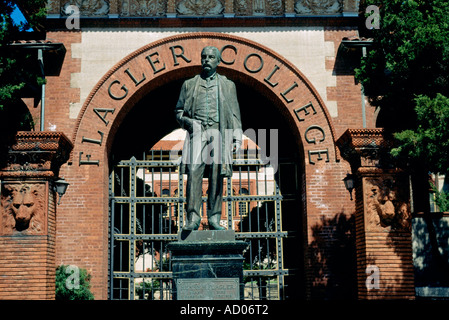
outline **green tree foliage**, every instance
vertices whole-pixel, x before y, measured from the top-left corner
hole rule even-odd
[[[74,267],[70,267],[66,265],[62,265],[56,268],[56,283],[55,300],[94,300],[94,297],[90,290],[90,276],[86,270],[81,268]]]
[[[415,109],[417,117],[417,127],[399,132],[394,136],[402,143],[398,147],[392,150],[393,155],[398,156],[406,156],[413,159],[417,158],[421,159],[429,170],[435,173],[439,173],[446,174],[449,167],[449,99],[441,94],[437,93],[435,98],[421,95],[414,100],[416,104]]]
[[[396,157],[417,170],[448,174],[449,164],[449,20],[449,2],[438,0],[367,0],[365,5],[377,5],[380,10],[380,29],[370,31],[373,38],[373,47],[362,60],[360,67],[356,71],[356,78],[363,84],[365,94],[369,97],[371,105],[381,108],[377,125],[392,131],[399,144],[391,153]],[[448,195],[434,190],[438,201],[442,210],[449,210],[449,206],[445,205]]]
[[[29,55],[20,55],[15,51],[11,49],[11,45],[14,41],[21,40],[26,36],[30,37],[33,33],[26,30],[40,27],[45,18],[46,13],[45,6],[46,0],[22,0],[18,1],[4,0],[0,0],[0,166],[4,165],[6,152],[15,139],[16,132],[20,130],[31,130],[33,127],[33,120],[27,108],[21,99],[25,92],[31,88],[39,89],[44,80],[40,76],[39,70],[36,67],[36,58]],[[27,22],[18,24],[13,21],[12,14],[15,7],[15,3],[19,3],[21,8],[26,15]]]
[[[362,60],[360,67],[356,71],[356,77],[363,85],[365,94],[369,97],[371,105],[381,108],[380,126],[387,127],[396,132],[417,127],[415,107],[417,96],[426,96],[432,99],[439,93],[445,96],[449,96],[449,2],[438,0],[367,0],[366,5],[375,5],[379,7],[380,15],[380,28],[370,32],[373,38],[373,47]]]
[[[27,57],[19,60],[14,52],[10,50],[9,45],[15,41],[19,40],[23,40],[23,35],[26,30],[34,28],[41,25],[46,14],[45,6],[46,0],[20,0],[20,7],[27,11],[28,20],[19,24],[14,23],[12,16],[16,1],[6,0],[0,0],[0,110],[4,109],[10,104],[16,103],[20,93],[25,87],[26,83],[40,85],[43,81],[38,75],[31,73],[27,66],[29,66],[31,57]]]
[[[404,161],[413,161],[417,159],[430,171],[436,173],[449,174],[448,170],[449,166],[449,99],[438,92],[434,99],[424,96],[420,96],[415,99],[416,104],[415,111],[417,115],[417,128],[402,131],[395,134],[396,139],[400,142],[400,145],[392,150],[392,154],[399,158],[404,158]],[[441,211],[449,211],[449,194],[443,191],[441,192],[433,185],[430,186],[435,195],[435,202]]]

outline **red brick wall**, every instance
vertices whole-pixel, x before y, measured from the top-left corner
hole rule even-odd
[[[75,171],[70,170],[70,166],[66,164],[61,168],[60,175],[66,179],[70,184],[66,194],[58,206],[56,234],[56,250],[55,265],[75,265],[86,269],[92,276],[91,284],[95,299],[107,299],[107,289],[108,249],[107,245],[108,229],[108,212],[107,203],[103,203],[107,198],[108,178],[107,167],[93,168],[81,168]],[[60,75],[47,78],[46,95],[46,106],[45,129],[49,129],[51,125],[56,125],[56,130],[62,131],[71,139],[77,120],[69,117],[70,104],[80,102],[80,88],[71,88],[71,74],[81,72],[81,60],[72,56],[72,44],[81,43],[82,31],[59,30],[47,33],[47,39],[56,42],[62,42],[67,50]]]
[[[382,174],[371,174],[361,173],[361,178],[358,191],[360,201],[356,215],[357,241],[357,249],[358,299],[414,299],[415,294],[414,285],[414,275],[412,255],[412,237],[409,224],[411,224],[411,218],[409,215],[408,220],[402,223],[407,227],[378,225],[374,225],[370,218],[370,214],[371,206],[369,202],[370,200],[372,185],[367,182],[367,177],[381,179],[386,176]],[[407,177],[396,174],[389,177],[394,176],[401,186],[407,186]],[[395,202],[399,202],[404,199],[395,198]],[[368,286],[366,282],[369,276],[368,282]]]
[[[339,50],[340,44],[343,38],[353,38],[358,36],[358,30],[350,27],[345,28],[325,27],[325,41],[330,41],[334,42],[335,58],[328,57],[326,61],[326,69],[331,71],[337,75],[337,87],[328,87],[327,94],[328,100],[336,100],[338,103],[338,117],[333,119],[337,137],[341,136],[347,128],[363,128],[362,107],[362,98],[361,85],[357,83],[354,77],[354,68],[358,67],[358,60],[362,55],[362,49],[356,49],[351,51]],[[367,128],[375,128],[375,109],[366,101],[365,111]]]
[[[72,58],[72,44],[81,42],[81,31],[69,31],[59,30],[61,31],[47,33],[47,39],[55,43],[63,43],[66,49],[66,52],[60,75],[47,77],[45,108],[45,122],[44,126],[45,130],[61,131],[65,133],[70,139],[76,119],[70,119],[69,115],[70,105],[72,103],[80,102],[80,88],[71,88],[71,74],[81,72],[81,59]],[[40,128],[40,117],[35,118],[36,128]]]
[[[53,191],[48,193],[48,207],[45,203],[46,210],[48,208],[47,217],[47,234],[39,235],[25,235],[21,234],[7,235],[0,235],[0,300],[4,299],[25,300],[37,300],[54,299],[55,295],[55,229],[56,225],[55,216],[55,197]]]

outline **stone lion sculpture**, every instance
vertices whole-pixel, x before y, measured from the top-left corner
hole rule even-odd
[[[1,201],[2,223],[1,233],[5,235],[18,233],[29,234],[41,234],[45,232],[45,221],[44,198],[44,184],[6,184],[2,186]]]
[[[399,191],[398,187],[392,181],[392,179],[371,179],[367,181],[368,185],[367,189],[368,191],[367,198],[368,218],[373,227],[377,226],[384,227],[390,226],[396,229],[406,229],[410,227],[410,217],[411,217],[409,201],[408,197],[404,193]]]

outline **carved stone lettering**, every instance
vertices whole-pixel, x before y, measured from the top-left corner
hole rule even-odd
[[[284,100],[288,103],[290,103],[294,101],[294,99],[290,99],[285,96],[295,88],[299,86],[298,85],[295,81],[290,87],[283,92],[279,94],[284,98]]]
[[[170,49],[171,50],[174,62],[174,66],[180,65],[179,64],[177,57],[181,58],[188,63],[192,62],[191,61],[191,60],[187,58],[184,54],[184,48],[180,45],[174,45],[176,46],[171,46]],[[177,53],[176,52],[176,51],[181,51]]]
[[[136,87],[144,81],[146,80],[146,77],[144,73],[142,73],[142,78],[139,80],[136,79],[129,69],[128,67],[124,72],[127,74],[134,83]]]
[[[246,57],[244,61],[244,66],[247,71],[251,73],[256,73],[260,71],[263,67],[264,63],[263,59],[259,54],[255,53],[252,53],[247,56]],[[251,69],[248,65],[248,62],[252,57],[256,57],[256,59],[251,59],[252,60],[257,60],[260,62],[256,62],[256,66],[255,67],[251,66]]]
[[[178,300],[240,300],[239,283],[239,278],[195,278],[193,279],[177,279],[177,290]]]
[[[85,152],[80,152],[79,155],[79,166],[84,165],[95,165],[99,166],[100,162],[99,160],[90,160],[91,156],[90,154],[86,154],[85,157],[88,160],[83,160],[82,156],[84,153]]]
[[[100,134],[101,139],[97,139],[87,138],[83,136],[81,142],[84,143],[84,142],[98,144],[101,146],[103,139],[104,133],[100,131],[97,132]]]
[[[120,81],[119,80],[116,80],[112,81],[108,88],[108,93],[111,98],[115,100],[119,100],[123,99],[127,96],[128,92],[128,87],[127,89],[126,85],[122,85],[120,89],[121,90],[124,92],[121,96],[119,95],[114,94],[112,91],[112,86],[116,84],[120,85]]]
[[[107,109],[108,108],[94,108],[93,110],[96,115],[104,122],[106,126],[109,124],[109,121],[107,120],[106,119],[108,113],[114,114],[115,110],[115,108],[111,108]],[[103,114],[103,115],[101,114],[102,112]]]
[[[156,65],[161,63],[158,58],[153,58],[153,56],[159,56],[159,53],[157,52],[153,52],[153,53],[147,56],[146,57],[146,58],[150,64],[153,70],[153,73],[156,74],[159,72],[163,71],[166,67],[165,63],[162,64],[162,66],[156,66]]]
[[[304,137],[307,142],[310,143],[316,144],[316,138],[312,137],[311,139],[309,136],[309,132],[312,130],[317,130],[319,131],[321,136],[320,137],[319,142],[323,142],[325,139],[325,134],[323,128],[317,125],[312,125],[307,128],[304,134]]]
[[[304,144],[319,144],[325,141],[327,135],[331,135],[331,144],[334,138],[332,128],[326,127],[320,104],[320,100],[315,97],[313,92],[308,92],[304,85],[307,81],[300,76],[295,74],[280,58],[267,51],[260,49],[253,44],[249,45],[228,36],[222,39],[217,35],[203,34],[200,42],[205,42],[208,37],[216,38],[222,57],[222,61],[226,68],[234,69],[239,72],[244,72],[247,76],[252,77],[275,95],[283,105],[289,104],[288,110],[293,110],[298,121],[303,122],[318,114],[317,119],[306,126],[299,128]],[[198,42],[198,37],[190,39],[188,35],[183,36],[165,44],[163,50],[161,45],[143,51],[139,50],[132,55],[132,59],[142,59],[137,62],[147,63],[146,70],[136,69],[136,63],[124,63],[120,68],[114,69],[114,74],[104,80],[99,88],[95,92],[107,90],[110,98],[115,101],[109,101],[114,108],[97,108],[93,106],[101,106],[103,102],[98,100],[103,95],[93,95],[89,107],[101,120],[106,126],[114,120],[115,107],[120,108],[122,107],[118,100],[124,103],[134,94],[138,86],[142,87],[146,81],[158,81],[157,77],[164,77],[162,70],[168,70],[176,72],[176,69],[186,67],[188,63],[197,68],[198,59],[194,59],[190,54]],[[81,143],[88,143],[104,147],[103,140],[103,133],[104,129],[98,130],[99,136],[84,136],[79,132],[91,132],[91,127],[84,131],[84,127],[77,131],[76,142]],[[322,160],[329,162],[329,152],[326,145],[316,150],[308,151],[309,164],[313,164]],[[98,156],[91,156],[97,152],[87,149],[82,152],[78,152],[79,165],[99,165]],[[299,107],[295,100],[299,99],[299,93],[303,95],[300,99],[308,99],[309,103]],[[201,6],[200,1],[180,1],[176,3],[181,3]],[[273,2],[265,0],[264,8],[267,9],[267,4]],[[262,7],[262,3],[258,2],[257,6]],[[319,123],[322,127],[313,123]],[[287,83],[283,81],[289,79]]]
[[[309,163],[311,164],[315,164],[315,161],[312,160],[312,155],[317,155],[317,156],[316,160],[320,161],[323,160],[322,155],[325,154],[326,156],[326,160],[324,161],[328,162],[330,161],[329,158],[329,154],[328,149],[324,149],[326,150],[309,150],[308,153]]]
[[[276,65],[275,65],[273,69],[269,75],[265,78],[264,77],[264,81],[270,85],[271,87],[275,87],[279,84],[277,83],[279,82],[273,83],[271,81],[272,76],[276,73],[276,71],[280,69],[280,67]]]
[[[227,61],[229,60],[224,59],[224,55],[227,55],[223,53],[226,51],[224,50],[231,49],[233,52],[234,50],[234,55],[238,54],[237,53],[237,48],[235,46],[231,45],[224,45],[220,51],[221,57],[221,62],[227,65],[231,65],[234,64],[235,60],[234,58],[232,61]]]
[[[0,203],[1,221],[1,234],[6,235],[23,234],[29,235],[46,234],[46,211],[45,206],[46,188],[44,184],[32,183],[2,183]]]
[[[305,119],[300,117],[299,114],[300,112],[304,112],[304,113],[307,117],[310,113],[311,112],[307,109],[310,108],[313,110],[313,114],[316,114],[317,112],[314,107],[312,103],[310,103],[304,106],[294,110],[295,113],[298,119],[298,121],[304,121]]]

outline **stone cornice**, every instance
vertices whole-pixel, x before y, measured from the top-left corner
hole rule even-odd
[[[382,170],[395,168],[390,155],[390,151],[394,146],[394,140],[390,133],[381,128],[371,128],[369,129],[347,129],[341,137],[336,142],[336,143],[340,150],[342,157],[349,161],[353,167],[359,171],[367,173],[370,170],[374,172],[378,169],[382,168]]]
[[[45,132],[21,131],[16,134],[16,142],[9,148],[6,166],[0,170],[0,178],[31,178],[58,177],[60,166],[65,163],[68,159],[73,146],[70,140],[61,132]]]

